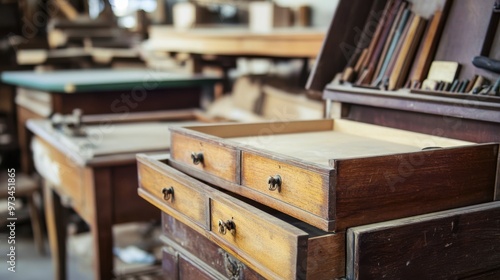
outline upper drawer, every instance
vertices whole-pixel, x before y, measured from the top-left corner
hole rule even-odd
[[[234,148],[222,145],[220,142],[210,140],[210,138],[200,138],[195,135],[187,135],[180,133],[174,128],[171,135],[171,157],[177,161],[193,168],[200,170],[231,182],[237,183],[239,180],[237,165],[239,161],[239,152]]]
[[[170,169],[164,169],[165,165],[143,156],[137,156],[138,167],[139,188],[145,192],[141,193],[148,198],[152,202],[163,211],[175,217],[184,216],[194,222],[205,228],[208,228],[208,210],[207,197],[205,193],[196,188],[196,185],[186,179],[187,176],[183,176],[180,174],[172,175]]]
[[[144,155],[138,155],[139,167],[140,195],[167,214],[208,238],[223,249],[236,257],[240,261],[268,279],[332,279],[343,276],[345,272],[345,233],[334,234],[322,231],[276,211],[260,205],[250,204],[202,183],[174,169],[165,163]],[[168,182],[174,184],[174,204],[177,194],[176,189],[182,182],[183,188],[190,189],[193,200],[190,205],[198,213],[199,209],[204,209],[205,214],[199,217],[208,217],[208,226],[192,220],[192,209],[173,207],[167,203],[163,202],[163,195],[150,194],[150,190],[156,193]],[[196,197],[200,197],[202,201],[198,201]]]
[[[239,151],[240,160],[235,167],[241,179],[235,183],[228,182],[216,174],[202,171],[179,163],[174,156],[176,167],[193,176],[264,204],[327,231],[342,231],[349,227],[492,201],[494,197],[498,158],[498,144],[479,144],[344,120],[317,120],[247,124],[232,124],[175,128],[176,132],[188,137],[192,135],[201,146],[204,142]],[[187,153],[174,146],[172,153]]]

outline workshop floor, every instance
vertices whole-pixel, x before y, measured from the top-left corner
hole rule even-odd
[[[29,221],[16,226],[16,273],[9,272],[5,263],[8,248],[7,239],[7,233],[3,228],[0,232],[0,241],[1,243],[0,258],[5,265],[0,266],[0,279],[19,280],[29,280],[34,279],[47,280],[54,279],[54,275],[48,242],[45,239],[45,248],[47,253],[41,256],[37,251],[32,237]],[[92,258],[91,251],[87,249],[91,247],[92,240],[88,232],[74,235],[69,237],[67,245],[68,249],[67,266],[68,280],[89,280],[93,279],[92,271]],[[144,274],[144,265],[137,265],[125,264],[116,258],[115,263],[115,272],[119,275],[118,279],[159,279],[159,266],[151,267],[147,267]],[[144,230],[144,226],[135,224],[119,226],[114,228],[115,240],[115,246],[123,247],[130,244],[139,243],[144,244],[145,240],[140,238]],[[154,242],[154,236],[145,242]],[[158,255],[159,251],[158,249],[155,255]]]

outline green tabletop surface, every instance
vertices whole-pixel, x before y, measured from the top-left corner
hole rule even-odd
[[[47,72],[27,71],[8,71],[1,73],[1,81],[4,83],[26,88],[58,93],[71,93],[104,91],[130,90],[140,87],[149,90],[167,88],[199,86],[211,85],[222,80],[218,77],[197,74],[175,73],[150,69],[132,69],[128,70],[106,69],[86,69],[84,70],[60,70]]]

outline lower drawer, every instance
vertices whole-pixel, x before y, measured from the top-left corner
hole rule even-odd
[[[163,266],[164,274],[166,279],[193,279],[191,278],[185,278],[187,271],[200,271],[195,273],[203,275],[197,279],[205,279],[204,276],[208,276],[208,279],[234,279],[257,280],[264,279],[253,270],[239,261],[233,256],[201,234],[167,214],[163,214],[162,217],[163,234],[161,239],[165,246],[163,253]],[[192,264],[187,266],[186,262]]]
[[[138,155],[139,170],[144,166],[157,166],[149,173],[140,173],[139,194],[164,212],[185,224],[195,231],[211,240],[218,246],[232,255],[236,256],[238,260],[265,278],[272,279],[333,279],[344,275],[345,269],[345,233],[331,233],[325,232],[271,209],[258,205],[250,204],[241,198],[237,198],[202,183],[170,167],[167,158],[163,161],[143,155]],[[207,211],[208,227],[194,221],[180,209],[168,206],[168,201],[163,200],[163,195],[153,194],[148,191],[156,188],[144,188],[150,176],[156,176],[160,174],[169,180],[183,183],[185,187],[197,193],[194,197],[202,197],[205,201],[197,203],[192,203],[191,207],[195,209],[199,207]]]

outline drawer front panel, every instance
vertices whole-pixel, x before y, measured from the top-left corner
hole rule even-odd
[[[211,233],[217,236],[221,247],[227,250],[233,250],[240,256],[257,265],[256,271],[260,273],[267,278],[292,279],[301,278],[305,278],[305,268],[307,255],[307,234],[271,216],[264,215],[259,211],[252,211],[253,207],[241,207],[235,203],[225,200],[211,200]]]
[[[328,218],[328,195],[329,185],[328,178],[310,170],[306,170],[280,161],[274,160],[248,152],[242,151],[241,176],[241,184],[304,210],[324,218]],[[271,191],[269,181],[270,177],[278,178],[275,176],[279,176],[280,186],[275,185],[276,189]]]
[[[251,269],[243,264],[232,255],[228,253],[219,246],[202,234],[194,230],[187,225],[164,213],[162,215],[163,235],[161,239],[166,245],[174,247],[185,255],[192,255],[201,262],[218,272],[223,277],[229,279],[235,279],[258,280],[264,279]]]
[[[239,153],[236,149],[213,144],[206,141],[190,137],[176,133],[171,133],[171,155],[174,160],[188,165],[231,182],[239,183],[238,169]],[[199,159],[194,161],[193,157]]]
[[[206,228],[207,228],[207,199],[205,195],[192,187],[188,186],[176,179],[176,175],[170,173],[168,169],[161,169],[144,162],[139,158],[138,165],[139,184],[142,189],[151,194],[159,201],[161,201],[162,210],[170,214],[177,216],[180,214],[185,216]]]

